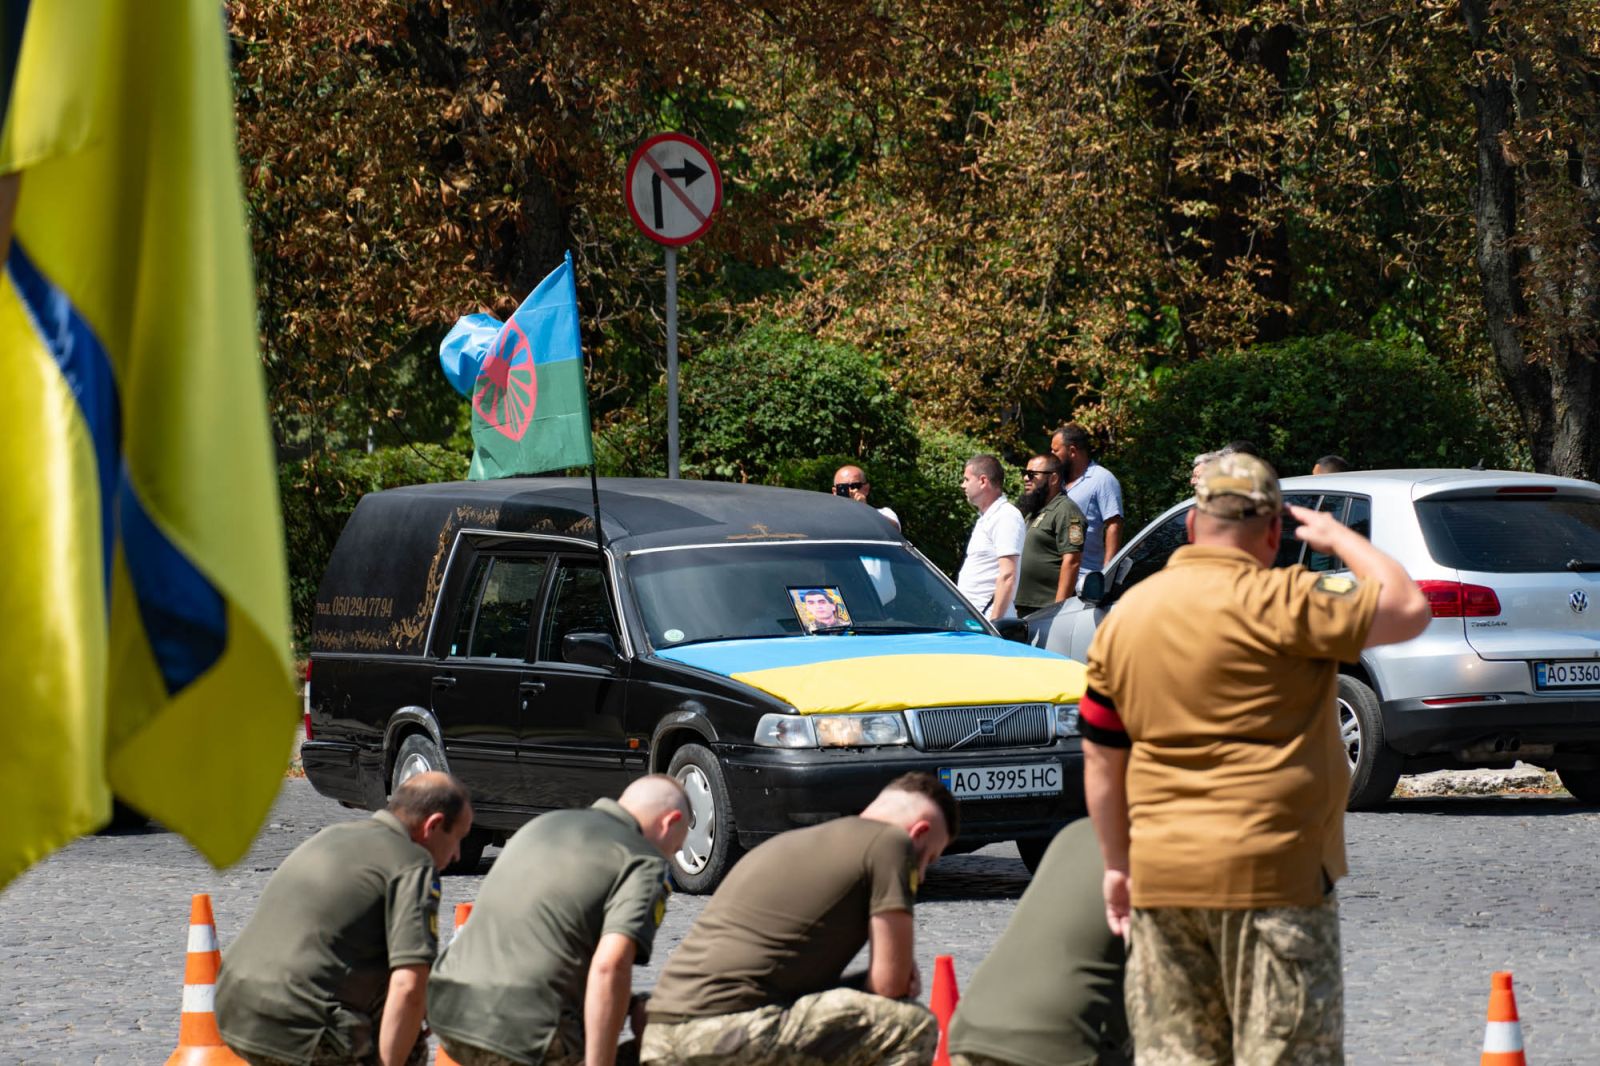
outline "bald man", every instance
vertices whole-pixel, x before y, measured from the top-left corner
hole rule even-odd
[[[870,485],[862,468],[854,465],[841,466],[834,476],[832,485],[834,494],[864,503],[869,503]],[[901,524],[896,513],[888,507],[876,507],[877,512],[900,529]]]
[[[371,817],[328,826],[295,849],[272,875],[249,922],[226,951],[216,991],[215,1010],[223,1041],[250,1066],[315,1063],[333,1066],[419,1066],[428,1059],[427,1041],[420,1038],[430,967],[437,953],[439,871],[458,858],[460,842],[471,828],[473,814],[467,790],[448,774],[429,772],[411,776],[395,790],[386,808]]]
[[[931,773],[913,772],[892,780],[861,814],[779,834],[752,850],[728,875],[665,966],[651,998],[641,1060],[648,1066],[702,1066],[707,1063],[829,1063],[834,1066],[920,1066],[931,1060],[939,1037],[934,1017],[918,1002],[920,979],[915,962],[913,909],[920,878],[958,832],[959,808],[948,790]],[[865,944],[869,951],[867,971],[852,980],[843,971]]]
[[[689,823],[688,801],[679,782],[665,775],[648,775],[632,782],[617,800],[601,799],[587,809],[554,811],[535,818],[513,835],[482,884],[471,918],[441,956],[429,987],[428,1018],[445,1049],[463,1066],[562,1066],[582,1063],[599,1066],[638,1056],[634,1040],[618,1050],[622,1019],[630,1013],[632,965],[647,963],[667,903],[667,857],[681,848]],[[642,1011],[632,1018],[636,1038],[643,1029]]]

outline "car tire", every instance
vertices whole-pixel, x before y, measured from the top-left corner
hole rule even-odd
[[[446,772],[446,764],[438,747],[428,735],[413,733],[404,738],[396,753],[391,776],[390,796],[410,777],[423,772]],[[461,840],[459,858],[438,873],[442,875],[468,874],[475,873],[488,839],[474,831]]]
[[[1557,774],[1564,788],[1579,802],[1588,805],[1600,804],[1600,770],[1566,768],[1557,770]]]
[[[1351,778],[1347,807],[1352,810],[1371,809],[1387,801],[1398,782],[1403,766],[1403,758],[1387,746],[1380,704],[1373,689],[1355,677],[1339,674],[1336,703],[1341,740],[1350,766]]]
[[[712,752],[699,744],[686,744],[675,752],[667,772],[681,783],[688,795],[691,812],[689,831],[683,846],[672,858],[672,876],[676,887],[691,894],[711,893],[740,854],[731,802],[720,766]]]
[[[1035,837],[1033,838],[1019,838],[1014,841],[1022,861],[1030,875],[1035,874],[1047,849],[1052,841],[1050,837]]]

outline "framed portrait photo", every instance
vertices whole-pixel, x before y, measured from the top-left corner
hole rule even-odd
[[[837,586],[787,586],[794,610],[805,632],[812,633],[822,630],[830,630],[851,624],[849,611]]]

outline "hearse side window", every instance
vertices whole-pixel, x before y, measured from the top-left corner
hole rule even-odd
[[[568,632],[596,631],[609,633],[615,642],[617,633],[601,573],[593,563],[585,560],[562,559],[553,581],[550,600],[541,634],[538,657],[542,661],[562,661],[562,640]]]
[[[450,654],[476,658],[523,658],[526,653],[533,615],[548,564],[544,557],[489,557],[477,560],[471,585],[472,591],[463,602]]]

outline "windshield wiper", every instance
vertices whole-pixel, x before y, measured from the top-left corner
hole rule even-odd
[[[1564,565],[1566,569],[1573,572],[1593,572],[1600,571],[1600,560],[1584,559],[1573,558]]]
[[[754,634],[742,633],[740,634],[721,634],[690,639],[664,645],[662,650],[669,650],[699,644],[734,640],[765,639],[775,637],[791,636],[795,634],[778,633],[774,634]]]
[[[947,628],[921,625],[887,623],[875,624],[870,623],[854,625],[850,627],[854,632],[887,633],[957,632],[961,631]]]

